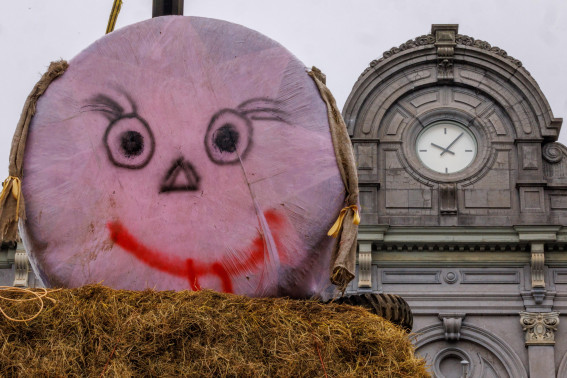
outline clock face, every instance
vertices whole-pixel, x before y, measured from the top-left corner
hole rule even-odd
[[[455,123],[445,122],[440,122],[427,127],[418,135],[416,142],[416,151],[423,164],[430,169],[441,174],[451,174],[461,171],[472,163],[477,153],[477,144],[474,135],[465,127]]]

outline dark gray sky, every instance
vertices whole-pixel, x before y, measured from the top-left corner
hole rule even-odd
[[[555,117],[567,117],[567,1],[561,0],[330,0],[185,0],[185,15],[215,18],[237,23],[258,31],[281,43],[309,67],[315,64],[327,74],[327,83],[341,108],[349,94],[353,84],[370,61],[381,56],[383,52],[408,40],[429,32],[433,23],[459,23],[459,33],[486,41],[505,50],[512,56],[520,60],[539,84],[550,104]],[[113,0],[1,0],[0,5],[0,113],[2,121],[0,128],[0,180],[7,176],[8,158],[11,139],[25,99],[50,62],[61,58],[69,60],[104,34]],[[151,17],[151,0],[125,0],[115,28],[122,27]],[[559,140],[567,145],[567,119]]]

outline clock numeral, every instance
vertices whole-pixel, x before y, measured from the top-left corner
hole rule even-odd
[[[422,149],[424,150],[419,150],[419,152],[427,152],[427,149]]]
[[[447,134],[447,128],[444,128],[444,134]]]
[[[445,171],[445,173],[448,173],[448,169],[446,166]]]
[[[473,150],[465,150],[465,152],[473,152]]]

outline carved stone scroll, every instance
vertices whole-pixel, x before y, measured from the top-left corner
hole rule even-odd
[[[554,335],[558,328],[559,322],[559,312],[538,313],[520,312],[521,317],[520,322],[525,333],[525,346],[534,345],[551,345],[555,344]]]
[[[544,159],[548,162],[552,164],[558,163],[561,161],[563,157],[563,153],[559,143],[554,142],[552,143],[545,144],[542,150],[542,154]]]
[[[371,263],[372,261],[371,242],[363,242],[359,241],[359,253],[358,257],[359,265],[359,275],[358,288],[371,288],[372,284],[371,275]]]
[[[533,243],[531,246],[531,270],[532,288],[540,287],[545,288],[544,265],[545,260],[544,251],[544,243]]]
[[[29,263],[27,255],[25,249],[17,249],[16,251],[14,261],[15,259],[15,276],[13,286],[18,287],[28,287],[28,283]]]
[[[532,294],[537,305],[538,304],[542,304],[545,297],[545,279],[544,270],[545,264],[544,243],[531,243],[531,272]]]

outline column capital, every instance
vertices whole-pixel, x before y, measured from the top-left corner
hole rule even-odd
[[[554,335],[558,328],[559,322],[559,312],[534,313],[526,312],[520,312],[520,322],[525,333],[525,346],[536,345],[554,345],[555,343]]]

